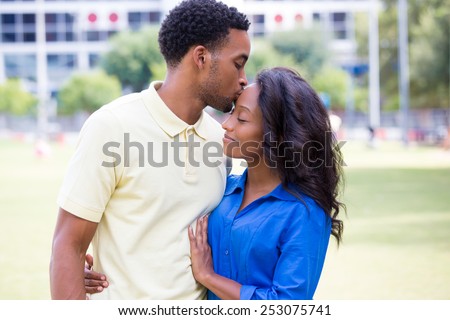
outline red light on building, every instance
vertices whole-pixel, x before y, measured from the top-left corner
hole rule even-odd
[[[109,16],[109,20],[113,23],[117,22],[119,17],[118,16],[116,13],[111,13]]]
[[[89,22],[93,23],[96,22],[97,18],[97,15],[93,13],[92,13],[88,15],[88,18]]]
[[[278,13],[275,17],[275,19],[274,17],[276,23],[281,23],[283,20],[283,16],[279,14]]]

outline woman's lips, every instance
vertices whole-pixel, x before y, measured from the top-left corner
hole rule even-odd
[[[226,134],[224,134],[223,140],[226,141],[232,142],[236,142],[237,141]]]

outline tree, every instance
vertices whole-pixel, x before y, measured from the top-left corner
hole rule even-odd
[[[411,43],[410,44],[410,75],[411,107],[449,107],[450,73],[450,1],[446,1],[429,1],[433,4],[428,7],[421,7],[416,18],[413,10],[412,15],[414,23],[410,24]]]
[[[121,94],[121,87],[119,82],[115,77],[109,76],[103,71],[98,70],[87,73],[74,74],[65,85],[64,84],[58,94],[58,100],[59,104],[58,109],[58,113],[69,115],[79,111],[84,111],[92,113],[103,105],[120,96]]]
[[[319,93],[323,92],[327,94],[330,98],[330,109],[344,109],[346,102],[346,97],[348,85],[348,77],[347,73],[343,70],[338,68],[327,65],[322,68],[312,80],[312,85],[315,90]]]
[[[160,53],[157,40],[157,30],[153,27],[148,27],[137,31],[125,31],[117,34],[111,40],[111,48],[102,58],[101,66],[108,74],[117,76],[124,89],[129,88],[133,91],[142,91],[154,77],[155,70],[161,70],[160,64],[163,64],[163,59]]]
[[[249,82],[253,82],[256,75],[261,69],[279,66],[289,67],[298,71],[314,88],[318,93],[323,92],[329,95],[332,109],[344,109],[346,103],[348,84],[348,78],[347,73],[343,70],[325,63],[325,59],[318,64],[318,60],[308,58],[299,63],[294,56],[289,50],[276,50],[273,44],[273,40],[260,39],[252,41],[252,48],[251,57],[245,67],[245,69]],[[367,104],[363,99],[368,97],[356,87],[355,92],[355,105],[358,110],[367,108]]]
[[[252,49],[251,56],[245,67],[247,77],[249,82],[253,82],[256,74],[264,68],[268,68],[278,66],[290,67],[302,73],[302,75],[306,77],[306,70],[302,70],[302,67],[295,61],[294,57],[290,54],[283,54],[278,51],[273,47],[271,43],[264,39],[261,39],[252,41]]]
[[[410,87],[410,107],[415,108],[440,107],[444,108],[449,106],[450,70],[450,0],[409,0],[408,5],[408,24]],[[399,106],[398,77],[398,13],[397,8],[398,0],[384,0],[384,10],[380,11],[379,20],[380,48],[380,91],[382,98],[382,106],[384,110],[398,110]],[[356,19],[357,29],[358,53],[363,57],[367,57],[367,22],[363,22],[363,14]]]
[[[38,103],[38,99],[30,93],[25,90],[22,85],[20,79],[10,78],[4,83],[0,85],[0,112],[9,113],[15,115],[24,115],[32,111],[37,104]]]
[[[302,66],[302,67],[310,76],[314,76],[328,60],[328,51],[326,42],[324,36],[324,32],[316,27],[312,28],[306,29],[299,28],[295,30],[286,32],[276,32],[270,37],[270,41],[275,49],[281,53],[287,55],[291,55],[296,63]]]

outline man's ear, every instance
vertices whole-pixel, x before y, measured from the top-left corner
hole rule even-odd
[[[208,54],[208,50],[203,46],[199,45],[194,48],[192,54],[194,62],[198,67],[202,69],[207,61]]]

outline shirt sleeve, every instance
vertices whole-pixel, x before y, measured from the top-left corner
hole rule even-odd
[[[120,140],[118,139],[121,128],[116,118],[111,112],[100,109],[93,114],[88,118],[80,132],[77,145],[75,152],[70,161],[58,196],[57,203],[63,209],[81,218],[95,222],[99,222],[107,204],[115,188],[117,181],[118,172],[120,165]]]
[[[324,262],[330,236],[331,226],[331,221],[321,208],[310,208],[309,213],[305,208],[296,214],[292,214],[290,219],[286,219],[285,226],[285,230],[280,239],[279,246],[280,254],[275,268],[272,286],[268,288],[249,285],[242,285],[239,297],[243,300],[311,300],[317,287]]]

